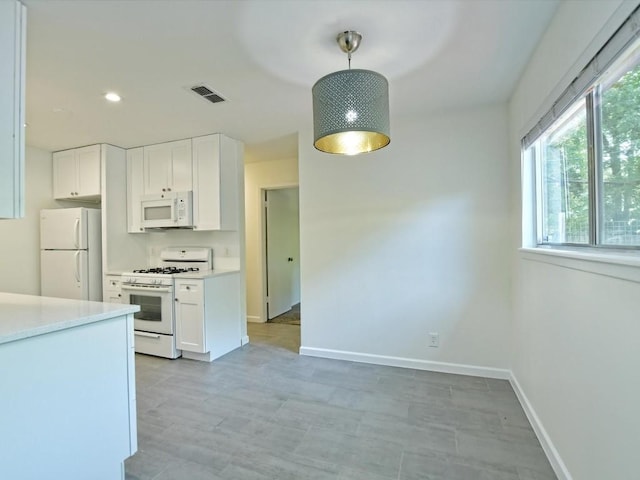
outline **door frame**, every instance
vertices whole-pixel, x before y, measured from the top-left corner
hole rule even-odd
[[[265,186],[260,187],[260,199],[259,197],[260,208],[261,255],[262,259],[260,267],[262,280],[262,293],[261,318],[264,319],[264,323],[268,323],[267,296],[267,285],[268,281],[267,274],[268,270],[267,265],[267,217],[264,203],[265,201],[265,195],[267,191],[280,190],[294,188],[298,189],[298,195],[299,193],[299,183],[284,183],[286,184],[281,184]]]

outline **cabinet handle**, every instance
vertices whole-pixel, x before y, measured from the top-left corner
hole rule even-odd
[[[141,231],[145,231],[144,230],[141,226],[139,230]]]
[[[167,191],[171,191],[171,188],[167,188]]]
[[[122,294],[118,294],[118,297],[122,297]]]
[[[190,286],[186,286],[186,288],[185,286],[186,290],[190,290]]]
[[[178,302],[180,300],[177,298],[175,298],[175,302]]]
[[[164,192],[167,190],[164,188],[162,188],[162,191]]]

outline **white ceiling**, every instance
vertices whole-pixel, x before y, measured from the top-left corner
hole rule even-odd
[[[125,148],[218,132],[246,142],[248,161],[297,156],[297,130],[311,127],[311,85],[323,75],[347,67],[346,57],[335,44],[335,36],[342,30],[359,30],[364,36],[359,50],[353,55],[352,67],[379,71],[390,80],[390,106],[392,118],[507,100],[534,48],[558,5],[558,0],[338,0],[249,0],[239,1],[173,0],[22,0],[28,6],[27,69],[27,144],[52,151],[105,141]],[[203,82],[229,101],[212,105],[187,88]],[[106,103],[102,94],[113,89],[124,98],[119,104]]]

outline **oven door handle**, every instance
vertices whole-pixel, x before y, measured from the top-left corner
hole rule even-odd
[[[155,334],[139,331],[134,331],[134,335],[137,336],[153,338],[159,339],[160,337],[160,335],[159,334]]]
[[[122,285],[121,290],[138,291],[150,293],[156,292],[161,293],[172,293],[172,287],[159,288],[151,287],[139,287],[127,285]]]

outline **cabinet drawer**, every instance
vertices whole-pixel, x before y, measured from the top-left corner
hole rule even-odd
[[[179,281],[176,285],[176,295],[179,299],[181,301],[192,303],[199,303],[202,298],[202,282],[200,281],[191,282]]]

